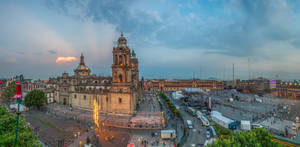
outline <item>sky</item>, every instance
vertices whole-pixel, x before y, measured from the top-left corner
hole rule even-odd
[[[85,63],[92,70],[92,74],[103,76],[111,75],[112,49],[122,31],[127,39],[128,46],[136,52],[139,62],[140,77],[150,78],[183,79],[194,78],[206,79],[213,77],[219,79],[228,80],[232,79],[232,68],[235,64],[235,78],[245,79],[263,76],[267,78],[288,80],[300,78],[300,1],[296,0],[157,0],[25,0],[1,0],[0,8],[0,78],[7,78],[20,74],[32,79],[55,77],[67,72],[72,75],[79,62],[78,60],[81,53],[85,56]]]

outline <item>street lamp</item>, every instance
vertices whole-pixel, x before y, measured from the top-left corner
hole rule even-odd
[[[15,147],[17,143],[18,133],[18,129],[19,117],[20,113],[19,108],[21,106],[19,106],[22,100],[22,82],[24,78],[23,75],[20,75],[19,77],[19,81],[16,81],[16,94],[14,98],[18,99],[17,100],[17,106],[18,104],[17,108],[18,106],[17,112],[17,116],[16,131],[16,135],[15,139],[14,146]]]

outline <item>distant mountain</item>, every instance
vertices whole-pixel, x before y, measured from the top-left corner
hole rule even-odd
[[[208,80],[219,80],[217,78],[213,77],[209,77]]]

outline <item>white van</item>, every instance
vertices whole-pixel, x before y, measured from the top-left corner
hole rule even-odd
[[[187,125],[189,129],[192,129],[193,128],[192,121],[190,120],[185,121],[187,122]]]

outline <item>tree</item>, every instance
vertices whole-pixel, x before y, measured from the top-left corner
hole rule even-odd
[[[3,90],[2,96],[8,101],[12,101],[14,96],[16,95],[16,83],[15,82],[12,82],[8,83],[8,85],[4,91]]]
[[[232,146],[241,147],[245,146],[250,147],[279,147],[283,145],[277,143],[277,142],[272,141],[272,137],[273,138],[269,132],[265,129],[260,128],[256,129],[255,129],[250,132],[246,131],[243,131],[229,135],[225,136],[221,135],[217,141],[208,146],[213,147],[223,147]],[[218,132],[216,133],[219,135],[218,133]]]
[[[34,91],[30,91],[25,97],[24,103],[26,107],[36,106],[39,110],[40,106],[41,106],[45,103],[46,103],[47,98],[46,97],[44,92],[40,90],[32,90]]]
[[[10,147],[14,145],[15,138],[16,132],[16,115],[15,115],[9,111],[3,106],[0,105],[0,146],[3,147]],[[36,134],[32,132],[32,129],[24,119],[22,116],[21,119],[20,118],[19,123],[18,140],[16,145],[19,147],[23,146],[30,147],[39,147],[41,146],[37,140],[37,136]]]

